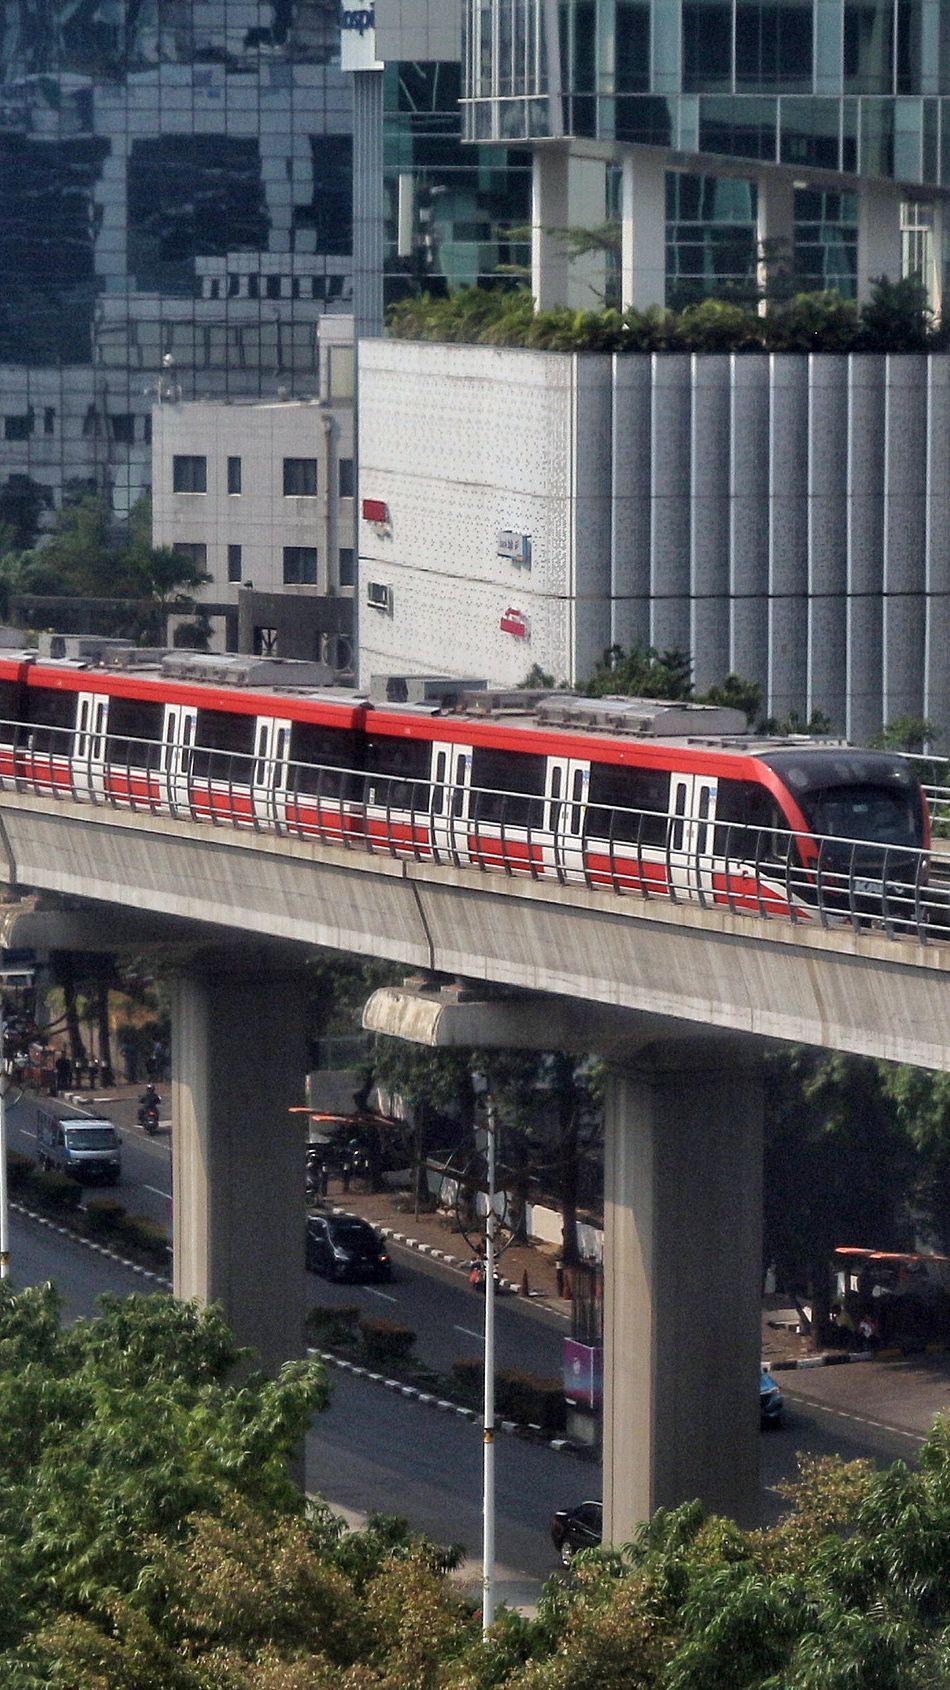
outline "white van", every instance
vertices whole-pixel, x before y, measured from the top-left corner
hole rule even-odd
[[[111,1121],[80,1116],[74,1117],[58,1116],[43,1107],[37,1110],[37,1133],[40,1165],[45,1170],[55,1169],[85,1183],[102,1182],[116,1184],[121,1174],[121,1139]]]

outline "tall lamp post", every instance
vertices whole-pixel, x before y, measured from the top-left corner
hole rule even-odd
[[[485,1092],[485,1124],[482,1132],[483,1144],[459,1175],[456,1209],[459,1227],[483,1269],[485,1297],[483,1419],[483,1516],[482,1633],[486,1639],[494,1623],[496,1602],[495,1571],[495,1276],[497,1259],[514,1237],[508,1214],[507,1185],[502,1181],[502,1201],[499,1207],[497,1143],[497,1125],[492,1100],[482,1081],[481,1089]],[[474,1216],[466,1210],[466,1201],[475,1192]],[[485,1202],[484,1218],[478,1214],[478,1197]]]
[[[0,1001],[0,1280],[8,1279],[10,1268],[7,1142],[7,1098],[12,1076],[12,1062],[8,1049],[8,1031],[5,1005]]]

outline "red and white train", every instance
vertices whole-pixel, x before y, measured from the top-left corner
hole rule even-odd
[[[476,690],[401,706],[318,686],[318,665],[188,653],[140,653],[131,648],[83,641],[85,660],[18,653],[0,654],[0,784],[186,819],[262,829],[416,859],[774,914],[887,915],[895,897],[906,915],[924,882],[930,837],[927,807],[913,768],[900,757],[826,741],[754,738],[739,711],[689,704]]]

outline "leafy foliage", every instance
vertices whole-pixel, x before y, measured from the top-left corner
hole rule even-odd
[[[771,301],[767,315],[760,316],[754,303],[709,298],[678,311],[659,308],[580,310],[562,306],[536,312],[529,290],[467,288],[440,299],[426,294],[402,300],[389,309],[389,332],[401,339],[509,346],[566,352],[645,353],[670,351],[749,353],[772,351],[841,353],[850,351],[911,352],[942,348],[945,343],[944,330],[935,324],[928,310],[925,290],[917,277],[891,282],[884,276],[873,283],[871,298],[861,306],[833,292],[795,293],[790,298]],[[599,232],[587,231],[587,239],[610,251]]]
[[[0,1682],[14,1690],[587,1690],[908,1690],[938,1690],[950,1672],[950,1422],[938,1420],[914,1471],[899,1463],[880,1474],[864,1463],[804,1460],[799,1481],[785,1490],[790,1511],[776,1527],[749,1532],[690,1503],[659,1513],[623,1549],[586,1552],[569,1584],[551,1579],[533,1619],[503,1611],[485,1644],[478,1615],[446,1578],[462,1552],[434,1547],[393,1517],[374,1517],[363,1532],[349,1533],[323,1506],[307,1506],[286,1476],[287,1457],[324,1392],[314,1368],[286,1368],[277,1381],[233,1379],[240,1355],[218,1315],[157,1298],[105,1299],[103,1316],[63,1332],[50,1287],[16,1294],[0,1286]]]

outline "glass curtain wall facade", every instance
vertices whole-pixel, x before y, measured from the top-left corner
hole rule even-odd
[[[530,241],[525,232],[531,216],[531,156],[526,150],[465,146],[462,141],[461,68],[458,62],[415,63],[406,61],[387,63],[384,75],[385,304],[421,289],[436,293],[497,281],[500,275],[530,276]]]
[[[464,53],[466,132],[470,140],[517,140],[563,135],[649,144],[691,152],[893,179],[907,184],[950,185],[950,118],[945,97],[950,91],[950,8],[938,0],[466,0]]]
[[[339,27],[336,0],[7,0],[0,13],[0,483],[35,484],[48,504],[90,488],[108,493],[123,511],[149,485],[151,408],[159,397],[250,397],[317,392],[316,323],[323,312],[349,308],[351,289],[351,89],[339,68]]]

